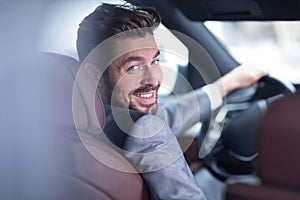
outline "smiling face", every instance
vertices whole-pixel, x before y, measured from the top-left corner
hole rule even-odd
[[[135,46],[135,45],[140,46],[143,44],[148,44],[146,48],[139,48],[123,55],[117,58],[109,67],[107,73],[112,90],[111,97],[111,104],[114,105],[132,109],[142,112],[155,114],[157,107],[157,92],[160,86],[162,79],[162,72],[159,65],[160,53],[152,35],[148,34],[147,36],[134,39],[128,39],[119,44],[123,47],[121,48],[128,47],[126,42],[130,42],[130,45]]]

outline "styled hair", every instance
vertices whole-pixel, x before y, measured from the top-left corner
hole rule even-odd
[[[125,31],[133,30],[133,29],[137,30],[148,27],[153,28],[157,28],[161,22],[161,18],[157,11],[153,8],[149,7],[138,7],[128,4],[119,5],[109,4],[104,3],[98,7],[80,23],[79,28],[77,32],[77,48],[78,56],[81,63],[91,51],[99,44],[105,40],[115,35]],[[148,29],[151,30],[153,35],[153,29]],[[143,34],[143,31],[140,32]]]

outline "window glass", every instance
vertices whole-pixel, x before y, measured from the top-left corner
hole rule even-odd
[[[167,96],[175,92],[174,89],[177,80],[178,72],[179,68],[183,69],[187,67],[188,63],[188,50],[186,46],[178,39],[165,27],[161,24],[158,28],[154,35],[159,48],[161,53],[160,65],[163,72],[163,80],[158,94],[161,96]]]
[[[300,59],[299,55],[300,49],[300,21],[254,22],[255,21],[244,22],[223,22],[209,21],[204,23],[229,50],[234,57],[241,63],[250,62],[257,62],[271,67],[271,74],[282,77],[295,83],[300,83]]]
[[[51,4],[46,13],[44,25],[41,30],[40,47],[39,47],[41,51],[46,51],[59,53],[68,55],[77,58],[76,45],[77,30],[79,25],[83,18],[93,11],[97,7],[103,3],[124,3],[124,1],[118,0],[91,0],[87,1],[77,0],[70,1],[56,1]]]

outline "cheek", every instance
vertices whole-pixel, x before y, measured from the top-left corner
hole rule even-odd
[[[109,79],[109,80],[112,86],[114,87],[117,83],[121,77],[121,75],[116,73],[109,73],[109,77],[108,75]]]
[[[125,93],[129,90],[130,86],[128,82],[128,80],[127,76],[118,72],[112,71],[109,75],[110,79],[111,87],[112,85],[111,89],[114,91],[110,91],[113,93],[118,96],[124,95],[122,94]]]
[[[158,82],[161,83],[163,78],[163,74],[161,69],[159,66],[156,71],[157,77]]]
[[[131,77],[130,77],[126,75],[122,77],[118,80],[118,81],[115,86],[115,89],[118,90],[118,93],[123,96],[128,96],[129,93],[137,88],[138,83],[135,81],[138,79]]]

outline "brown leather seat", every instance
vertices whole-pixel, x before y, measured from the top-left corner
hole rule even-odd
[[[257,185],[252,185],[245,183],[236,183],[228,186],[226,194],[226,199],[229,200],[241,199],[246,200],[280,200],[278,199],[293,200],[300,199],[300,161],[299,157],[300,151],[300,125],[299,121],[300,117],[300,94],[294,94],[296,95],[286,97],[275,103],[269,109],[262,123],[259,136],[259,154],[257,162],[257,175],[260,179],[261,183]]]
[[[56,185],[53,190],[56,195],[54,199],[123,199],[133,200],[148,199],[148,192],[141,177],[133,168],[126,159],[106,144],[95,138],[93,134],[83,133],[88,132],[90,124],[89,119],[81,122],[74,123],[74,115],[72,105],[73,98],[74,81],[80,64],[74,59],[70,57],[62,55],[50,53],[43,53],[42,60],[45,64],[42,68],[51,68],[51,74],[48,75],[54,79],[50,79],[55,89],[50,93],[55,96],[51,98],[53,108],[51,108],[52,116],[49,123],[52,123],[57,131],[54,135],[55,139],[55,143],[53,147],[56,154],[53,166],[53,178]],[[98,120],[101,127],[104,127],[105,117],[102,103],[99,96],[95,94],[95,103]],[[80,108],[78,108],[83,116],[89,115],[84,98],[82,98]],[[121,166],[126,170],[120,171],[116,168]],[[78,134],[78,127],[83,129],[79,131],[83,134]],[[83,97],[79,93],[78,98]]]

